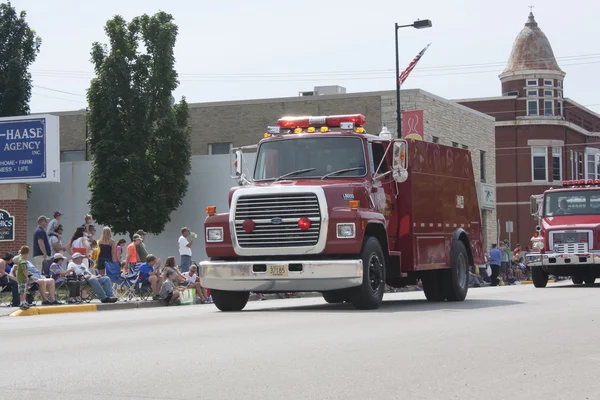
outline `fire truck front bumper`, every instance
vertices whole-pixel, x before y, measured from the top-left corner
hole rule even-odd
[[[279,292],[326,291],[349,288],[361,285],[363,278],[363,271],[362,260],[318,260],[312,261],[303,260],[299,261],[245,261],[241,262],[207,261],[200,264],[199,274],[203,287],[220,290],[233,291]]]
[[[538,252],[536,253],[526,253],[524,257],[525,263],[526,261],[527,266],[532,267],[542,266],[542,258],[541,254]]]
[[[600,268],[600,252],[593,251],[588,253],[578,254],[550,253],[546,253],[541,256],[541,265],[546,266],[557,266],[584,265],[597,264]]]

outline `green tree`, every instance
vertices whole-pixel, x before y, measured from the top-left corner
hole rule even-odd
[[[32,88],[31,75],[28,71],[29,67],[35,60],[41,45],[41,40],[29,26],[25,19],[26,15],[25,10],[18,13],[11,3],[0,3],[0,117],[9,116],[25,115],[29,113],[29,104]]]
[[[154,234],[161,233],[170,219],[170,214],[181,204],[188,187],[187,177],[191,169],[190,128],[188,122],[189,109],[184,97],[175,105],[171,94],[179,84],[174,66],[174,48],[178,30],[170,14],[160,12],[152,16],[144,15],[128,22],[118,15],[107,22],[105,29],[110,44],[93,43],[91,54],[96,76],[92,81],[87,96],[90,110],[88,114],[90,151],[93,158],[89,185],[91,192],[89,203],[91,214],[98,223],[109,226],[117,233],[133,235],[139,228]]]

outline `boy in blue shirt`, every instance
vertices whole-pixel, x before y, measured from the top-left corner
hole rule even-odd
[[[502,261],[503,251],[497,248],[497,244],[492,244],[492,248],[490,252],[490,266],[492,270],[491,279],[491,286],[498,286],[499,281],[498,276],[500,269]]]
[[[138,269],[141,276],[141,281],[149,283],[152,289],[154,295],[153,300],[159,300],[160,298],[159,294],[163,279],[160,272],[161,260],[155,256],[150,253],[146,258],[146,262],[141,264]]]

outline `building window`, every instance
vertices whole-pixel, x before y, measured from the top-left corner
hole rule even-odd
[[[468,150],[468,146],[466,145],[462,145],[462,149],[467,150]]]
[[[432,143],[438,144],[439,142],[439,137],[433,136],[432,139]]]
[[[517,91],[509,91],[511,92],[507,92],[502,95],[506,96],[518,96],[519,94],[519,92]]]
[[[456,142],[452,142],[452,146],[455,147],[459,147],[458,143]]]
[[[596,157],[597,156],[588,154],[587,157],[587,179],[595,180],[596,178]]]
[[[553,91],[551,90],[544,90],[544,96],[547,97],[553,97]]]
[[[485,151],[480,150],[480,178],[481,182],[486,182],[486,173],[485,155]]]
[[[558,182],[562,181],[562,147],[552,147],[552,165],[553,177],[553,181],[558,181]]]
[[[553,80],[551,80],[545,79],[544,82],[544,86],[551,87],[553,86]]]
[[[563,103],[562,101],[558,101],[558,104],[557,115],[563,117]]]
[[[547,181],[547,147],[536,146],[532,148],[532,181]]]
[[[554,107],[554,101],[552,100],[545,100],[544,103],[544,115],[547,116],[553,116],[554,114],[553,105]]]
[[[571,180],[575,179],[575,156],[573,150],[570,150],[570,159],[571,165],[570,178]]]
[[[229,154],[229,152],[231,148],[231,143],[210,143],[209,146],[208,151],[209,149],[209,155],[216,155]]]
[[[536,100],[528,100],[527,103],[527,115],[530,116],[537,116],[538,114],[538,101]]]
[[[537,97],[538,95],[538,90],[527,90],[527,96],[530,97]]]
[[[563,92],[562,90],[558,90],[558,97],[561,98],[563,97]]]
[[[79,151],[62,151],[60,154],[60,161],[63,162],[69,162],[86,161],[85,153],[84,149]]]
[[[557,82],[557,86],[560,88],[563,88],[563,82],[562,80],[558,80]]]
[[[538,83],[537,79],[528,79],[527,82],[527,86],[537,86],[538,84]]]
[[[583,179],[584,177],[584,170],[583,159],[583,155],[582,153],[578,153],[578,158],[577,179]]]

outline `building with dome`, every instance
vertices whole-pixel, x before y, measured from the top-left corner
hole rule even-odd
[[[564,82],[566,74],[557,63],[550,42],[536,21],[534,15],[530,13],[524,27],[515,39],[506,68],[499,76],[503,95],[496,97],[456,100],[461,104],[495,117],[496,163],[496,203],[501,239],[507,239],[506,222],[513,220],[512,247],[519,243],[526,249],[535,228],[535,222],[530,215],[530,196],[541,193],[551,187],[561,186],[563,180],[578,179],[600,179],[600,115],[568,98]]]

